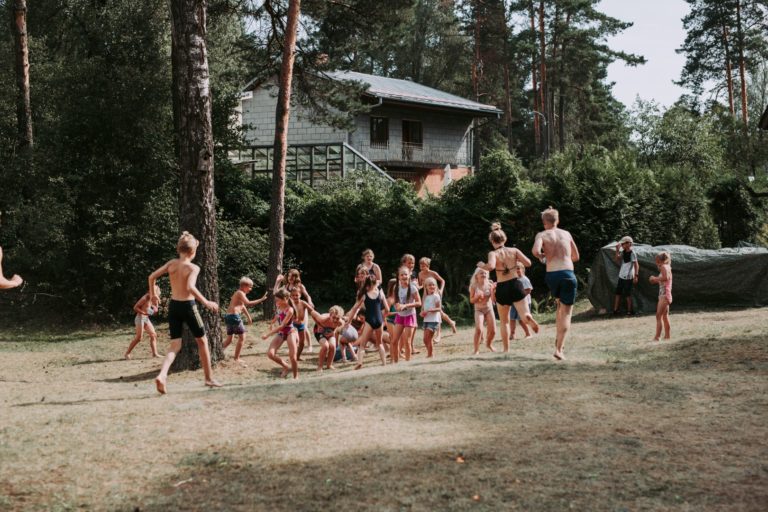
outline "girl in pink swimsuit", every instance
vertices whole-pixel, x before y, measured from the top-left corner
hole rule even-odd
[[[672,300],[672,283],[671,256],[667,251],[659,253],[656,257],[655,261],[660,272],[659,276],[650,276],[650,283],[659,285],[659,295],[656,314],[656,329],[654,341],[659,341],[663,326],[664,332],[664,339],[670,339],[670,332],[669,311]]]
[[[279,288],[274,294],[275,299],[278,311],[277,318],[277,326],[261,337],[265,340],[273,335],[275,336],[270,343],[267,353],[268,358],[280,365],[283,369],[281,373],[281,378],[286,377],[289,372],[292,372],[294,380],[298,377],[297,345],[298,341],[297,332],[293,325],[296,308],[292,305],[289,292],[284,288]],[[275,353],[285,341],[287,342],[289,353],[289,359],[290,365]]]

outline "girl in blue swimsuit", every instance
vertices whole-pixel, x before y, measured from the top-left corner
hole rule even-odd
[[[365,280],[362,289],[358,292],[357,301],[350,312],[349,319],[355,318],[360,309],[364,304],[365,310],[365,325],[361,334],[358,338],[358,363],[355,369],[361,369],[363,364],[365,343],[370,337],[372,333],[376,348],[379,353],[382,365],[386,365],[386,353],[382,342],[383,326],[384,322],[382,310],[386,311],[388,307],[387,301],[378,285],[378,281],[376,277],[372,275],[368,275]],[[348,320],[345,327],[351,322]]]

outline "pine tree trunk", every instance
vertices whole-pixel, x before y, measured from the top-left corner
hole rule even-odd
[[[17,102],[17,112],[18,144],[21,149],[31,149],[33,145],[33,130],[30,93],[29,54],[27,27],[26,19],[27,11],[26,0],[14,0],[12,11],[12,24],[15,47],[15,68],[18,91]]]
[[[217,256],[214,190],[214,175],[213,142],[211,118],[211,101],[206,41],[207,0],[170,0],[172,31],[172,78],[174,115],[180,182],[180,207],[179,222],[181,230],[188,231],[200,240],[195,262],[201,269],[196,285],[201,293],[210,300],[218,303]],[[202,315],[210,347],[212,362],[222,359],[221,332],[219,316],[201,307]],[[195,369],[199,368],[197,345],[189,332],[185,327],[183,339],[183,347],[171,367],[174,371]]]
[[[725,53],[725,60],[727,87],[729,106],[730,116],[735,117],[735,111],[733,83],[731,60],[729,43],[728,38],[728,29],[724,23],[722,27],[723,35],[723,45]]]
[[[545,21],[544,0],[541,0],[539,5],[540,47],[540,105],[545,125],[542,134],[542,155],[546,160],[549,155],[549,148],[550,144],[549,133],[549,128],[547,120],[548,116],[548,100],[549,92],[546,69],[546,51],[545,28]]]
[[[537,34],[535,20],[535,13],[533,0],[529,1],[529,11],[532,39],[532,43],[531,47],[532,51],[531,57],[532,75],[532,87],[534,119],[533,118],[534,132],[535,154],[539,155],[541,143],[540,126],[539,114],[540,110],[539,106],[538,97],[539,93],[538,89],[536,56]]]
[[[270,246],[267,275],[267,286],[270,290],[278,275],[282,273],[282,263],[284,251],[284,234],[286,162],[288,145],[288,129],[294,57],[300,8],[300,0],[289,0],[289,6],[283,48],[278,97],[276,108],[276,122],[274,144],[274,163],[272,181],[272,199],[270,221]],[[274,300],[268,300],[265,308],[268,319],[274,315]]]
[[[745,134],[748,128],[749,117],[747,103],[747,89],[745,65],[744,46],[744,41],[741,17],[741,0],[737,0],[736,4],[737,22],[738,47],[739,53],[739,66],[740,78],[742,118]]]

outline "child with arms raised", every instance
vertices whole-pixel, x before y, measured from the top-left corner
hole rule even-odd
[[[419,287],[425,286],[426,278],[433,278],[436,282],[438,286],[438,290],[441,297],[443,296],[445,284],[445,280],[436,272],[430,269],[431,259],[423,256],[419,261],[420,271],[418,275]],[[456,324],[445,312],[441,310],[441,319],[450,325],[453,333],[457,333]],[[441,333],[440,326],[438,326],[438,330],[435,336],[435,343],[439,343]]]
[[[253,288],[253,281],[247,277],[241,277],[238,290],[232,295],[227,312],[224,318],[227,329],[227,337],[222,349],[226,349],[232,342],[234,334],[238,336],[238,340],[235,348],[234,361],[245,366],[241,361],[240,357],[246,336],[246,330],[241,315],[246,317],[248,324],[252,324],[252,319],[247,308],[255,306],[265,301],[267,297],[266,292],[260,299],[252,300],[248,300],[247,294],[251,292]]]
[[[149,317],[153,315],[158,311],[160,292],[160,288],[155,285],[155,302],[151,303],[149,292],[139,299],[133,307],[133,310],[136,314],[134,321],[136,330],[135,335],[124,355],[124,359],[131,359],[131,352],[135,347],[143,338],[143,333],[146,331],[150,339],[149,341],[152,357],[161,357],[157,350],[157,335]]]
[[[305,286],[302,284],[300,272],[296,269],[290,269],[285,277],[281,275],[278,276],[273,291],[277,291],[284,278],[286,290],[290,293],[297,289],[300,293],[300,297],[306,298],[306,303],[313,306],[313,302]],[[311,340],[308,331],[304,330],[297,333],[298,339],[302,344],[299,353],[299,359],[305,344],[308,352],[312,352]],[[308,310],[304,310],[303,317],[294,317],[294,322],[298,322],[306,325],[309,319]]]
[[[274,293],[277,309],[277,326],[261,337],[265,340],[274,335],[267,352],[267,356],[283,368],[280,377],[285,378],[289,372],[293,372],[293,379],[298,379],[297,345],[297,337],[296,330],[293,325],[295,313],[295,309],[291,302],[290,295],[288,291],[284,288],[280,288]],[[285,341],[288,345],[290,366],[282,358],[277,355],[277,351]]]
[[[478,354],[483,332],[483,322],[486,326],[486,345],[491,352],[496,352],[492,344],[496,333],[495,318],[493,304],[495,301],[495,287],[493,282],[489,278],[489,272],[480,268],[476,268],[471,279],[469,288],[470,294],[470,301],[474,306],[474,318],[475,322],[474,343],[474,349],[473,354]]]
[[[195,283],[201,268],[191,262],[195,256],[199,241],[185,230],[177,243],[178,258],[169,261],[150,275],[148,279],[150,303],[157,303],[156,288],[156,280],[164,274],[169,274],[171,289],[171,299],[168,312],[171,346],[163,362],[161,370],[155,381],[158,392],[165,395],[168,371],[182,345],[182,330],[185,323],[197,341],[200,360],[205,376],[205,386],[220,387],[220,383],[213,379],[208,342],[196,300],[213,312],[218,312],[218,304],[208,300],[197,290]]]

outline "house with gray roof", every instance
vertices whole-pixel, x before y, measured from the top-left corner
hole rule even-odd
[[[480,117],[498,117],[502,112],[493,106],[480,103],[406,80],[389,78],[354,72],[333,72],[326,75],[333,80],[354,80],[366,87],[361,99],[371,106],[368,112],[355,115],[351,129],[341,130],[314,120],[310,114],[298,105],[292,106],[288,138],[289,145],[288,178],[314,185],[356,169],[366,169],[381,173],[387,179],[403,179],[411,182],[419,194],[431,193],[438,194],[445,185],[472,172],[473,120]],[[232,157],[252,173],[270,173],[272,168],[277,86],[273,81],[257,85],[250,84],[244,89],[241,99],[241,123],[246,127],[247,149]]]

